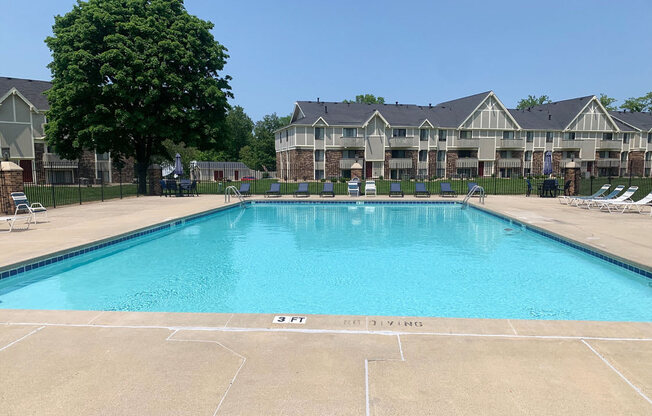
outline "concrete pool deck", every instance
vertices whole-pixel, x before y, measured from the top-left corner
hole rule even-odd
[[[513,320],[307,315],[303,324],[273,324],[274,315],[71,311],[0,310],[0,414],[43,414],[205,414],[234,415],[285,414],[390,415],[419,414],[542,414],[652,415],[652,323]],[[49,222],[32,225],[29,230],[0,236],[0,266],[95,241],[168,220],[224,206],[224,197],[203,195],[198,198],[171,198],[145,197],[51,209]],[[652,219],[649,215],[601,213],[563,206],[553,199],[489,196],[484,207],[652,268]]]

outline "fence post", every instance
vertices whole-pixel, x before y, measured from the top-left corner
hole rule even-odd
[[[123,197],[122,188],[122,169],[119,169],[119,173],[120,177],[119,181],[120,193],[120,199],[124,198]]]
[[[593,179],[594,179],[593,175],[590,175],[590,190],[589,195],[592,195],[594,193],[593,186]]]
[[[104,180],[103,171],[102,174],[100,178],[101,186],[101,201],[104,202]]]
[[[632,176],[633,172],[632,165],[633,160],[630,160],[629,163],[629,181],[628,186],[631,187],[632,181]]]
[[[78,178],[78,191],[79,203],[81,206],[82,202],[81,185],[81,181],[79,177]]]
[[[56,204],[55,189],[55,182],[54,179],[51,183],[52,198],[53,204],[53,208],[56,208]]]

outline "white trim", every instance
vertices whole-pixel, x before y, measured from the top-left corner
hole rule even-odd
[[[383,121],[386,125],[386,127],[391,127],[389,123],[382,115],[378,110],[375,110],[373,114],[367,119],[365,123],[363,123],[361,127],[364,129],[365,128],[366,128],[370,121],[376,116],[377,116],[383,120]]]
[[[311,126],[311,127],[315,127],[320,120],[325,124],[323,125],[330,127],[330,125],[320,116]]]
[[[418,127],[420,130],[426,122],[427,124],[428,122],[428,126],[429,124],[431,128],[435,128],[433,124],[426,118]]]
[[[32,103],[14,87],[13,87],[4,95],[0,97],[0,103],[2,103],[7,98],[12,95],[17,95],[29,106],[31,111],[33,111],[37,113],[42,113],[36,107],[33,103]],[[14,109],[14,121],[15,119],[15,107]]]
[[[582,115],[584,111],[591,103],[595,101],[599,107],[603,112],[607,119],[612,125],[615,129],[616,132],[621,132],[617,125],[613,120],[611,116],[604,106],[600,103],[599,99],[595,96],[593,96],[578,113],[568,124],[562,131],[568,131],[571,124],[572,124]]]
[[[497,101],[503,112],[505,112],[507,116],[517,128],[516,130],[522,130],[521,126],[517,122],[508,110],[498,98],[492,90],[487,95],[461,123],[459,126],[455,127],[457,129],[461,129],[464,125],[487,100],[492,97]],[[495,129],[485,129],[488,130],[497,130]]]

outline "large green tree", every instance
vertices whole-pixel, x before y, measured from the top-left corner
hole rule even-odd
[[[223,152],[223,157],[229,160],[234,161],[239,160],[239,154],[241,149],[252,141],[253,135],[254,124],[250,117],[246,114],[241,106],[235,106],[229,110],[226,119],[224,134],[224,139],[221,145]]]
[[[546,95],[542,95],[537,97],[536,95],[528,95],[528,97],[523,99],[519,100],[516,107],[519,109],[525,109],[539,105],[546,104],[551,102],[550,98]]]
[[[650,92],[645,95],[640,97],[631,97],[625,100],[623,104],[620,107],[621,109],[630,111],[635,112],[652,111],[652,92]]]
[[[163,142],[167,139],[203,149],[216,147],[228,105],[227,100],[231,95],[228,76],[220,75],[228,56],[225,48],[216,41],[210,32],[214,25],[191,15],[186,11],[182,0],[81,0],[65,16],[56,16],[52,36],[45,39],[54,59],[49,65],[54,83],[48,94],[50,105],[46,130],[47,140],[63,158],[76,158],[86,149],[112,153],[113,158],[135,157],[141,193],[145,189],[146,170],[153,156],[165,153]]]
[[[243,147],[240,151],[240,160],[252,169],[263,170],[276,170],[276,159],[274,131],[290,123],[291,116],[282,117],[278,117],[276,113],[265,116],[255,124],[253,138],[249,145]]]
[[[344,103],[355,103],[376,104],[382,104],[386,103],[384,97],[379,96],[377,97],[372,94],[362,94],[360,95],[356,95],[356,96],[355,100],[343,100]]]
[[[618,109],[617,108],[613,103],[617,101],[615,98],[610,97],[603,93],[601,93],[599,97],[600,102],[606,109],[610,111],[614,111]]]

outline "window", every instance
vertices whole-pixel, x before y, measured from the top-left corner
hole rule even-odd
[[[627,154],[628,156],[627,152],[622,152],[621,155],[621,162],[626,162],[627,160]]]
[[[471,150],[461,150],[459,151],[458,152],[458,157],[461,158],[468,158],[472,157]]]
[[[437,161],[441,162],[445,160],[445,151],[438,151],[437,154]]]
[[[645,160],[648,161],[652,161],[652,152],[647,152],[645,156]]]
[[[427,141],[428,139],[428,130],[426,129],[421,129],[420,132],[420,141]]]
[[[564,135],[564,140],[575,140],[575,132],[565,132]]]
[[[315,180],[325,179],[323,178],[325,178],[324,171],[325,170],[315,170]]]
[[[647,143],[652,143],[652,133],[648,133],[647,138]]]
[[[608,151],[600,151],[599,154],[599,158],[601,159],[605,159],[610,158],[610,152]]]
[[[285,132],[285,135],[286,143],[289,139],[289,132],[287,129]]]
[[[512,131],[503,131],[503,139],[514,139],[514,132]]]
[[[564,151],[563,154],[562,153],[564,159],[574,159],[579,158],[579,152],[575,151]]]
[[[324,138],[324,128],[318,127],[316,127],[315,130],[315,140],[323,140]]]
[[[530,151],[526,151],[525,154],[525,161],[531,161],[532,159],[532,152]]]
[[[406,158],[406,154],[405,150],[392,150],[392,158]]]
[[[109,153],[97,153],[96,156],[98,161],[107,160],[109,160]]]
[[[533,142],[534,134],[535,133],[531,131],[527,131],[526,134],[526,141],[529,143]]]
[[[418,156],[418,160],[421,162],[426,162],[427,160],[427,151],[425,150],[420,150]]]
[[[623,143],[628,144],[629,142],[629,133],[623,133]]]
[[[602,141],[603,140],[613,140],[613,133],[603,133]]]
[[[315,161],[324,161],[324,150],[315,150]]]
[[[343,131],[343,137],[351,138],[356,137],[357,137],[357,128],[344,128]]]
[[[438,140],[441,141],[446,141],[447,135],[447,131],[445,130],[439,130],[438,135]]]
[[[393,129],[393,137],[406,137],[406,129]]]
[[[501,159],[507,159],[512,157],[511,151],[507,150],[504,150],[499,152],[499,155]]]
[[[354,150],[344,150],[342,153],[342,158],[345,159],[355,159],[356,157],[356,151]]]
[[[553,142],[554,134],[555,133],[548,131],[550,132],[546,132],[546,143],[551,143]]]
[[[341,170],[341,177],[346,178],[351,178],[351,170],[349,169],[344,169],[346,170]]]
[[[461,130],[460,133],[460,139],[471,139],[472,135],[472,131],[468,130]]]

